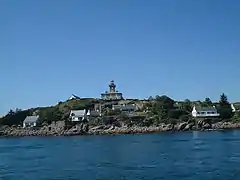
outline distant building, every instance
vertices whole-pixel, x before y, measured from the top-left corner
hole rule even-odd
[[[192,116],[195,117],[218,117],[221,115],[216,111],[218,110],[214,107],[216,106],[210,107],[198,107],[194,106],[192,112]]]
[[[82,121],[86,119],[87,115],[86,109],[82,110],[71,110],[70,115],[70,120],[73,121]]]
[[[232,103],[231,106],[232,112],[236,112],[236,109],[234,105]]]
[[[83,109],[85,110],[71,110],[70,115],[70,120],[74,122],[82,121],[84,120],[88,120],[88,118],[93,117],[97,117],[101,116],[101,113],[98,111],[93,110],[89,110]]]
[[[33,127],[37,126],[37,124],[39,120],[39,116],[27,116],[23,122],[23,128],[29,127]]]
[[[68,100],[76,99],[80,99],[81,98],[77,96],[73,94],[72,93],[71,98],[70,96]]]
[[[87,115],[88,119],[90,117],[97,117],[101,116],[101,114],[99,110],[95,111],[96,110],[89,110],[87,111]]]
[[[116,90],[116,86],[113,80],[111,81],[110,82],[109,87],[109,91],[105,91],[107,92],[101,94],[101,98],[104,100],[119,100],[123,99],[122,93],[121,93]]]
[[[102,108],[102,104],[101,103],[98,103],[94,104],[94,111],[100,112],[98,113],[101,114]]]
[[[240,104],[238,103],[234,103],[236,104],[231,104],[232,111],[233,113],[238,112],[240,111]]]
[[[119,110],[123,112],[132,112],[136,111],[137,108],[135,104],[126,104],[122,105],[114,105],[112,106],[112,110]]]

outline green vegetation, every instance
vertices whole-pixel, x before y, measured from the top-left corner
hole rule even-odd
[[[187,99],[183,101],[178,102],[169,97],[164,95],[162,96],[151,97],[147,100],[121,100],[121,103],[129,104],[134,103],[140,108],[135,112],[133,116],[128,116],[124,114],[119,111],[114,111],[109,108],[108,102],[101,100],[92,98],[67,100],[66,102],[59,102],[57,105],[48,107],[41,107],[24,110],[17,109],[15,110],[10,110],[4,117],[0,118],[0,125],[21,125],[26,117],[30,115],[39,115],[41,124],[49,124],[55,121],[59,121],[61,120],[68,121],[70,110],[87,109],[93,109],[96,104],[102,104],[102,116],[98,117],[92,118],[89,123],[91,125],[105,125],[114,124],[118,126],[122,124],[129,126],[136,125],[143,126],[158,125],[162,123],[169,124],[175,124],[181,122],[189,122],[193,120],[191,113],[192,109],[194,105],[199,106],[206,107],[215,105],[221,117],[216,120],[225,121],[240,122],[240,112],[233,113],[229,102],[226,95],[222,94],[220,98],[219,102],[215,103],[210,100],[210,98],[207,98],[203,101],[191,101]]]
[[[231,107],[230,103],[229,103],[226,95],[224,94],[222,94],[220,98],[218,110],[222,119],[231,119],[233,116],[232,108]]]
[[[27,117],[25,116],[31,115],[32,111],[31,109],[29,110],[23,110],[23,111],[19,109],[14,110],[10,110],[7,114],[7,115],[2,118],[0,118],[0,124],[3,125],[10,125],[8,126],[17,125],[21,125],[21,127],[24,120]]]

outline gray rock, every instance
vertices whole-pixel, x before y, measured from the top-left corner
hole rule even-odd
[[[211,129],[211,124],[207,123],[204,123],[202,127],[204,129]]]
[[[182,122],[184,123],[180,123],[177,127],[178,132],[179,131],[184,130],[184,129],[187,125],[187,123],[186,122]]]
[[[203,121],[201,120],[200,119],[197,123],[197,127],[200,129],[202,129],[203,125]]]
[[[110,127],[109,130],[114,130],[115,128],[115,126],[114,125]]]
[[[88,132],[89,130],[89,124],[84,124],[84,125],[82,129],[84,132]]]
[[[191,130],[191,124],[187,124],[184,129],[184,131],[188,131]]]
[[[90,129],[93,131],[100,130],[102,130],[106,128],[102,125],[100,126],[96,126]]]
[[[172,124],[168,124],[159,131],[170,131],[174,129],[174,125]]]

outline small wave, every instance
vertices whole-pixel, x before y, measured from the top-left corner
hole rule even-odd
[[[4,153],[8,153],[17,152],[15,151],[19,152],[21,150],[33,150],[42,149],[43,147],[44,146],[39,146],[31,145],[33,146],[29,145],[27,146],[25,145],[12,145],[8,146],[1,146],[0,149],[0,154]]]
[[[171,140],[171,142],[188,142],[192,140],[190,139],[174,139],[176,140]]]

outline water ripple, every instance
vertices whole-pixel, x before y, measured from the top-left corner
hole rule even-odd
[[[157,180],[161,179],[180,180],[192,179],[197,180],[220,179],[224,180],[233,179],[240,179],[240,131],[226,132],[212,132],[174,133],[167,133],[140,135],[106,136],[78,137],[68,137],[40,138],[36,137],[30,138],[14,138],[10,139],[4,138],[0,138],[0,179],[7,180],[13,180],[17,179],[26,180],[30,179],[43,180],[66,180],[64,179],[75,180],[79,179],[90,180],[94,179],[103,180],[121,179],[128,180]]]

